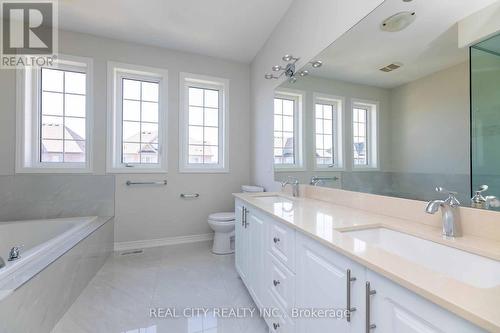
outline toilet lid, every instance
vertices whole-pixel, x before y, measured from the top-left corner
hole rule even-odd
[[[230,221],[235,220],[235,213],[233,212],[220,212],[222,213],[218,213],[210,214],[208,218],[211,220],[216,221]]]

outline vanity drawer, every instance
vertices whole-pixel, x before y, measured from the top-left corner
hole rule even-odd
[[[269,253],[268,255],[270,258],[269,274],[267,274],[266,288],[276,301],[280,307],[286,311],[291,310],[295,303],[295,274],[288,269],[273,255]]]
[[[270,250],[273,255],[277,258],[288,268],[293,272],[295,271],[295,231],[292,229],[278,222],[273,221],[270,225],[269,230],[269,234]]]
[[[287,311],[283,310],[279,302],[273,293],[269,293],[270,305],[270,309],[272,309],[272,314],[264,318],[269,328],[269,333],[293,333],[295,330],[295,324],[293,320],[289,317]]]
[[[273,318],[269,323],[270,333],[292,333],[296,330],[294,324],[289,317],[285,316],[277,318]]]

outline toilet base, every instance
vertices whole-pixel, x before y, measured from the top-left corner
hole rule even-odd
[[[231,238],[234,234],[234,232],[224,233],[216,232],[214,235],[213,245],[212,249],[212,253],[219,255],[231,254],[234,253],[234,249],[231,248]]]

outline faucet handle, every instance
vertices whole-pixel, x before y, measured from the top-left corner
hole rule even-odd
[[[473,192],[477,193],[481,193],[486,191],[490,188],[489,187],[488,185],[480,185],[476,191]]]
[[[460,206],[460,202],[459,201],[456,197],[458,194],[458,192],[447,190],[446,188],[442,187],[436,187],[436,192],[446,194],[448,195],[448,198],[444,201],[446,202],[452,206],[457,207],[455,206]]]
[[[436,192],[451,195],[449,196],[454,196],[458,195],[458,192],[447,190],[446,188],[442,187],[437,187],[435,188]]]

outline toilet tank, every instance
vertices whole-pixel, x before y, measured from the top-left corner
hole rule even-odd
[[[253,193],[264,192],[264,188],[260,186],[244,185],[242,185],[241,188],[242,192],[245,193]]]

